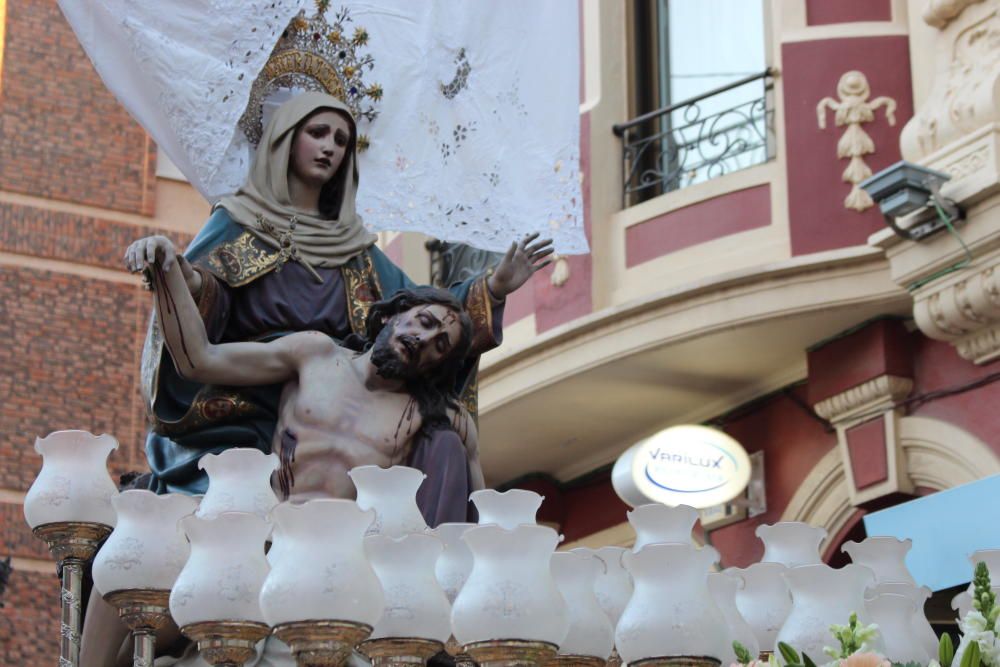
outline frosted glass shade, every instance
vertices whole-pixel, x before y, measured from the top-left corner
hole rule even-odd
[[[121,590],[144,589],[171,590],[190,553],[190,546],[179,524],[180,519],[191,514],[197,509],[198,501],[194,497],[178,494],[158,495],[148,490],[127,490],[111,499],[117,514],[116,527],[98,553],[93,564],[93,577],[96,588],[102,595]]]
[[[119,493],[107,470],[107,459],[111,452],[118,448],[118,442],[113,436],[106,434],[98,436],[79,430],[55,431],[44,438],[36,438],[34,448],[42,457],[42,469],[27,492],[24,502],[24,512],[27,523],[33,528],[45,524],[61,522],[85,522],[115,526],[116,514],[110,500]]]
[[[450,605],[435,575],[435,564],[443,549],[442,542],[431,534],[412,534],[399,538],[377,535],[366,537],[366,552],[385,593],[384,612],[375,624],[371,638],[403,637],[435,640],[444,643],[451,636]]]
[[[742,569],[732,568],[725,570],[741,577],[745,583],[742,588],[737,589],[735,598],[737,608],[750,627],[756,639],[760,651],[775,652],[777,635],[791,611],[792,599],[786,582],[783,575],[789,568],[779,563],[756,563]]]
[[[532,525],[536,524],[536,515],[544,497],[534,492],[520,489],[512,489],[502,493],[492,489],[483,489],[472,493],[470,497],[478,512],[480,525],[495,524],[510,531],[523,524]]]
[[[633,592],[633,585],[631,576],[622,564],[622,557],[626,550],[620,547],[608,546],[593,550],[579,548],[572,551],[592,552],[605,566],[598,571],[594,587],[596,599],[609,620],[614,629]]]
[[[309,620],[340,620],[374,624],[383,612],[382,589],[365,553],[363,539],[374,518],[374,510],[362,511],[353,501],[338,499],[314,499],[301,504],[284,502],[275,507],[271,514],[274,525],[271,549],[267,555],[272,567],[260,591],[260,604],[264,619],[270,625]]]
[[[914,625],[913,618],[918,609],[913,599],[907,596],[894,593],[882,593],[866,601],[866,609],[869,620],[878,625],[883,648],[882,654],[892,662],[904,664],[915,662],[925,666],[933,658],[937,658],[937,651],[933,653],[927,652],[927,647],[914,636],[913,631]]]
[[[198,462],[198,467],[206,471],[209,479],[209,486],[196,514],[202,518],[211,518],[223,512],[250,512],[265,519],[278,500],[271,486],[271,474],[280,466],[276,454],[265,454],[257,449],[234,447],[217,454],[204,455]]]
[[[876,584],[891,583],[902,583],[915,585],[915,581],[905,565],[905,558],[912,545],[912,540],[908,539],[903,540],[893,537],[869,537],[861,542],[850,541],[845,543],[841,549],[851,557],[852,562],[867,567],[872,570],[876,578]]]
[[[871,598],[885,594],[901,595],[910,599],[913,604],[910,633],[913,642],[919,646],[923,652],[932,657],[938,656],[939,639],[928,621],[924,611],[926,601],[933,594],[929,587],[918,587],[914,584],[898,583],[884,583],[868,589],[866,597]]]
[[[874,584],[874,573],[868,568],[853,563],[839,569],[834,569],[825,564],[801,566],[788,569],[783,575],[789,587],[793,602],[791,612],[777,635],[777,641],[786,643],[811,656],[822,656],[824,646],[838,646],[837,641],[828,630],[832,624],[844,625],[852,613],[857,613],[859,622],[863,625],[869,624],[864,601],[866,588]]]
[[[754,633],[736,606],[736,593],[745,586],[743,579],[737,574],[711,572],[708,577],[709,589],[716,604],[724,616],[728,630],[728,641],[723,648],[728,651],[722,660],[723,664],[732,664],[738,660],[731,642],[737,641],[747,649],[751,656],[758,656],[760,651],[759,644]]]
[[[718,556],[707,548],[697,549],[688,544],[668,543],[654,543],[636,552],[625,552],[622,561],[633,577],[635,590],[616,628],[615,643],[622,659],[630,663],[641,659],[671,656],[707,656],[721,660],[726,654],[727,628],[724,616],[715,603],[708,587],[708,572]]]
[[[370,534],[379,534],[391,537],[402,537],[408,534],[422,532],[428,528],[416,501],[416,494],[426,475],[417,469],[403,466],[393,466],[385,469],[375,465],[368,465],[353,468],[348,473],[354,483],[357,490],[356,502],[362,510],[375,509],[375,519],[368,532]]]
[[[802,565],[820,564],[823,562],[819,550],[819,544],[828,536],[825,528],[813,526],[802,522],[780,522],[775,524],[757,526],[755,533],[764,542],[765,550],[761,562],[781,563],[790,568]]]
[[[566,603],[569,621],[569,630],[559,649],[559,654],[596,657],[607,660],[614,646],[613,627],[598,603],[595,593],[595,581],[599,572],[604,571],[604,564],[593,555],[582,550],[553,553],[551,563],[553,576],[559,591]]]
[[[436,577],[450,603],[453,603],[472,570],[474,557],[462,537],[467,530],[476,525],[469,523],[443,523],[432,530],[431,534],[441,540],[444,548],[436,563],[435,570]]]
[[[460,644],[497,639],[514,639],[544,641],[559,645],[569,629],[566,606],[554,583],[551,573],[550,560],[560,538],[553,529],[543,526],[523,524],[512,530],[507,530],[497,525],[483,525],[469,529],[463,537],[472,552],[474,560],[473,570],[454,603],[452,611],[452,631]]]
[[[191,553],[170,594],[169,605],[171,614],[178,626],[183,627],[193,623],[226,620],[265,622],[258,600],[261,588],[269,570],[263,548],[271,529],[270,524],[255,513],[219,513],[214,518],[201,518],[193,515],[182,518],[180,523],[191,544]]]
[[[693,545],[692,530],[699,517],[698,511],[692,507],[684,505],[673,507],[657,503],[638,506],[627,513],[628,520],[636,532],[637,538],[632,550],[637,552],[648,544],[661,543],[677,543]]]

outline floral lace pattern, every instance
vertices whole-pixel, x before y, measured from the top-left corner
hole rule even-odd
[[[586,253],[579,162],[579,3],[526,0],[485,0],[463,3],[343,0],[329,3],[328,21],[348,7],[354,25],[363,27],[380,86],[379,116],[367,129],[371,147],[361,156],[358,208],[371,230],[419,231],[447,241],[465,243],[485,250],[504,251],[512,239],[537,231],[553,236],[558,253]],[[252,147],[237,124],[249,100],[251,85],[286,27],[299,10],[314,11],[309,0],[175,0],[167,13],[158,4],[135,0],[58,1],[105,83],[197,189],[211,201],[235,191],[246,178]]]

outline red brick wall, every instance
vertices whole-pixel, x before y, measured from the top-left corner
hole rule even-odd
[[[8,195],[0,200],[0,488],[9,495],[25,492],[40,468],[41,458],[33,451],[33,439],[58,429],[75,428],[114,434],[122,446],[110,458],[112,474],[146,468],[142,450],[145,416],[138,390],[138,365],[151,299],[134,281],[106,280],[108,270],[121,271],[121,256],[129,242],[162,229],[108,220],[101,210],[151,216],[154,212],[156,146],[103,86],[53,0],[7,0],[5,42],[0,75],[0,194],[29,195],[29,204],[13,203]],[[59,586],[53,567],[44,574],[15,568],[0,611],[0,667],[42,667],[58,661]],[[0,502],[0,555],[45,562],[49,559],[46,546],[31,535],[18,502]],[[94,215],[57,211],[67,204],[94,207]],[[167,234],[183,246],[189,238]]]
[[[14,571],[4,598],[6,605],[0,612],[0,665],[7,667],[45,667],[58,663],[59,649],[59,614],[51,612],[59,608],[59,583],[54,571],[50,574]]]
[[[0,189],[146,215],[153,213],[155,177],[155,146],[105,88],[53,0],[7,0],[5,51],[0,76]]]

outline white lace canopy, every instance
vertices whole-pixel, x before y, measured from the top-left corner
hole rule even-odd
[[[584,234],[579,159],[579,22],[577,0],[490,0],[431,2],[407,0],[340,1],[329,4],[328,19],[346,10],[352,29],[362,28],[369,36],[363,48],[374,60],[364,82],[382,87],[375,120],[359,124],[371,143],[360,159],[359,210],[372,230],[413,231],[490,250],[504,250],[513,239],[535,230],[554,238],[558,252],[569,254],[588,252]],[[311,15],[315,5],[307,0],[172,0],[169,4],[144,0],[59,0],[60,6],[104,82],[194,186],[211,202],[236,190],[244,179],[253,149],[238,126],[253,83],[289,21],[302,9]]]

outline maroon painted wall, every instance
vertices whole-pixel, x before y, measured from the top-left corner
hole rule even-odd
[[[843,202],[851,187],[841,179],[849,160],[837,158],[837,143],[846,128],[835,126],[832,112],[826,111],[826,130],[818,127],[816,105],[825,97],[838,99],[837,84],[842,74],[856,69],[865,74],[871,87],[871,97],[888,96],[896,101],[895,125],[890,127],[883,108],[877,109],[874,121],[862,126],[875,144],[875,152],[864,157],[873,174],[901,159],[899,148],[899,133],[913,114],[908,40],[907,36],[879,36],[787,43],[782,47],[785,130],[787,149],[787,175],[792,253],[799,255],[866,243],[867,237],[885,226],[877,206],[860,213],[844,208]]]
[[[869,21],[892,21],[891,0],[806,0],[806,10],[807,24],[811,26],[830,24]]]
[[[752,229],[767,226],[771,223],[770,186],[766,184],[732,192],[685,207],[670,212],[626,229],[625,234],[626,267],[631,267],[676,251],[717,238]]]

